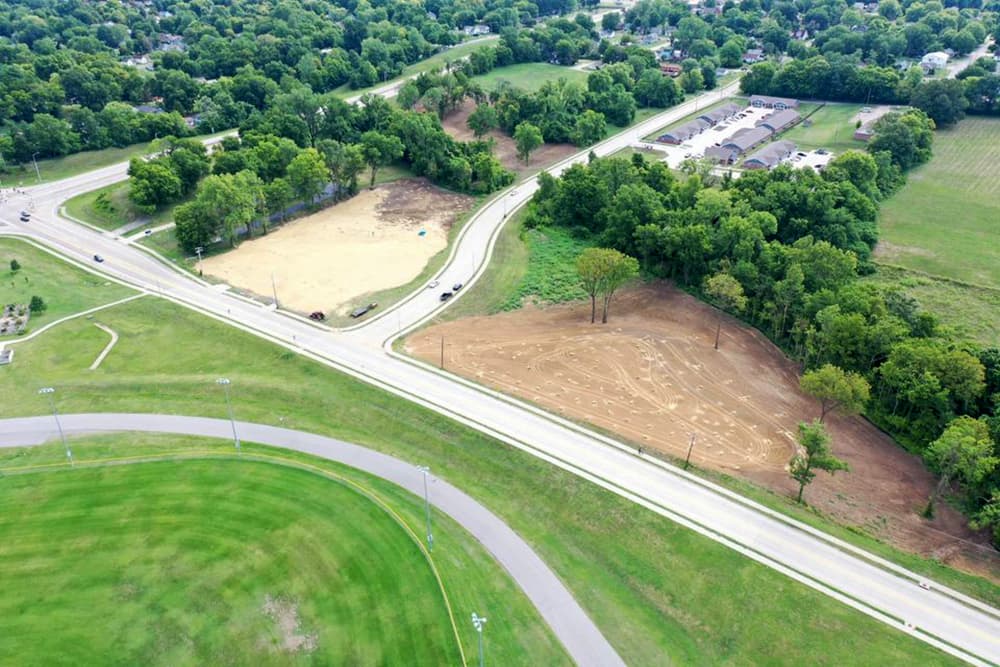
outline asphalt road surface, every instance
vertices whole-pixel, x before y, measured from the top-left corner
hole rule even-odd
[[[576,663],[582,666],[613,667],[625,664],[558,578],[524,540],[495,515],[475,500],[443,480],[437,479],[430,489],[429,497],[432,505],[452,518],[474,536],[507,571],[532,602]],[[241,440],[307,453],[350,466],[389,481],[420,497],[423,493],[423,476],[413,464],[360,446],[318,435],[294,430],[238,421],[235,426]],[[155,432],[232,439],[232,432],[229,420],[167,415],[125,414],[85,414],[60,416],[64,431],[70,435],[116,432]],[[57,437],[58,433],[52,416],[0,420],[0,448],[39,444]],[[500,610],[477,610],[489,617]]]
[[[267,339],[448,416],[590,480],[735,549],[845,603],[975,664],[1000,663],[1000,612],[933,583],[929,591],[919,588],[919,576],[659,461],[637,456],[632,448],[522,403],[390,352],[388,342],[401,331],[418,325],[442,307],[435,292],[418,288],[396,309],[384,312],[354,330],[334,331],[233,295],[169,267],[119,239],[67,221],[57,214],[66,198],[124,179],[127,165],[118,165],[11,195],[0,207],[0,234],[19,234],[53,249],[85,267],[172,300]],[[496,197],[468,223],[453,247],[450,260],[437,276],[443,286],[458,282],[469,284],[480,275],[506,214],[527,200],[537,185],[533,178]],[[608,139],[592,149],[598,155],[608,155],[641,141],[642,137],[734,92],[735,85],[708,93]],[[17,222],[18,211],[32,204],[34,213],[31,223]],[[573,161],[586,160],[588,149],[550,170],[557,174]],[[91,260],[95,252],[107,260],[100,265]]]

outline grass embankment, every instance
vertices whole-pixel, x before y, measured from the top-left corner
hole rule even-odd
[[[808,119],[808,128],[805,121],[800,123],[781,135],[781,139],[794,142],[799,150],[808,150],[825,149],[837,154],[853,149],[865,150],[865,142],[853,139],[856,123],[852,120],[862,107],[858,105],[828,103],[817,110]],[[818,105],[803,104],[798,111],[804,117]]]
[[[289,351],[156,298],[147,298],[101,312],[101,321],[120,333],[119,343],[97,371],[85,370],[105,341],[89,336],[86,322],[71,321],[19,347],[16,363],[0,369],[0,401],[7,415],[44,414],[49,408],[31,388],[42,378],[57,388],[60,411],[151,411],[224,417],[224,402],[214,378],[230,377],[237,418],[333,435],[426,465],[491,508],[535,547],[599,625],[629,664],[756,662],[813,663],[819,655],[831,664],[876,663],[952,664],[951,660],[925,645],[599,487],[433,413],[302,358]],[[178,340],[198,341],[178,352]]]
[[[487,73],[475,76],[472,80],[479,84],[485,91],[492,91],[500,82],[505,82],[516,88],[529,92],[533,92],[541,88],[545,83],[563,78],[569,81],[585,83],[589,72],[547,63],[523,63],[496,68]]]
[[[908,173],[908,182],[899,192],[882,204],[880,220],[882,244],[878,248],[877,257],[887,263],[986,287],[1000,288],[1000,245],[997,241],[997,222],[1000,218],[1000,180],[996,176],[996,165],[1000,159],[1000,119],[969,117],[950,129],[935,132],[932,160]]]
[[[422,546],[424,517],[421,499],[375,477],[313,457],[247,444],[237,459],[228,441],[160,435],[125,435],[90,437],[73,442],[76,470],[65,469],[60,444],[0,452],[6,480],[0,491],[0,533],[8,547],[0,551],[0,614],[11,622],[0,640],[2,653],[22,664],[117,662],[133,664],[287,664],[294,654],[322,663],[460,664],[461,660],[445,601]],[[465,618],[471,610],[504,610],[490,625],[490,655],[506,664],[523,663],[529,654],[548,664],[568,664],[568,660],[525,596],[473,538],[445,516],[434,514],[436,551],[430,558],[442,578],[466,655],[474,655],[477,637]],[[161,460],[88,467],[89,462],[135,456],[157,457]],[[264,607],[275,600],[289,627]],[[12,474],[14,468],[56,465],[38,472]],[[101,632],[92,632],[95,619],[100,619]],[[297,650],[283,643],[305,642]]]
[[[26,242],[17,239],[0,237],[0,304],[29,304],[32,296],[40,296],[48,308],[42,313],[32,313],[26,333],[54,320],[135,294],[134,290],[85,271],[67,263],[56,260],[49,254]],[[22,267],[15,273],[10,271],[10,261],[15,259]]]
[[[123,181],[76,196],[65,202],[65,212],[71,217],[106,230],[112,230],[142,220],[142,225],[130,233],[134,233],[142,228],[151,227],[171,222],[175,205],[168,206],[148,215],[137,210],[128,198],[129,188],[128,181]]]

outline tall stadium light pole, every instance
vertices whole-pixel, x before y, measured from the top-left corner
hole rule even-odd
[[[66,453],[67,458],[70,464],[73,465],[73,460],[71,451],[62,428],[58,413],[54,400],[55,389],[52,387],[45,387],[38,390],[38,394],[47,396],[55,420],[60,437]]]
[[[425,505],[426,527],[426,532],[428,548],[431,552],[433,549],[433,537],[431,523],[431,514],[429,502],[428,483],[428,477],[430,470],[428,466],[418,466],[418,470],[423,474],[423,484]]]
[[[237,433],[229,390],[231,382],[228,378],[217,378],[216,383],[223,386],[224,390],[228,413],[231,423],[235,447],[239,451],[241,451],[241,444]]]
[[[484,667],[483,632],[483,626],[487,622],[487,618],[478,616],[474,611],[472,614],[472,622],[478,634],[479,660],[479,667]]]

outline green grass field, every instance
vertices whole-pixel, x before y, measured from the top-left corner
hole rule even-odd
[[[0,536],[19,536],[0,548],[0,614],[12,621],[0,641],[0,651],[22,664],[62,663],[177,664],[287,664],[305,659],[314,664],[460,664],[456,628],[467,656],[477,649],[475,632],[465,620],[470,610],[504,610],[489,631],[490,657],[505,664],[523,663],[529,654],[548,664],[569,664],[564,652],[520,590],[472,537],[444,515],[434,514],[436,552],[429,558],[423,550],[423,500],[365,473],[308,456],[247,444],[238,460],[229,441],[159,435],[115,435],[73,440],[76,470],[63,467],[18,475],[10,470],[62,463],[61,445],[2,451],[0,463],[8,479],[0,490]],[[299,628],[283,628],[263,607],[269,597],[298,614]],[[88,462],[138,456],[160,459],[90,468]],[[281,643],[296,636],[312,639],[315,648],[291,650]],[[454,627],[430,561],[435,565],[455,617]],[[101,632],[88,631],[100,617]],[[52,633],[52,624],[69,631]]]
[[[17,239],[0,237],[0,304],[28,304],[33,296],[41,296],[48,308],[42,314],[32,314],[27,331],[33,330],[47,323],[65,316],[124,298],[137,292],[130,288],[114,283],[64,262],[56,260],[48,253],[26,242]],[[14,258],[23,267],[16,273],[10,272],[10,262]]]
[[[1000,288],[1000,185],[995,166],[1000,158],[1000,119],[968,117],[952,129],[938,130],[935,134],[932,160],[909,173],[907,185],[882,205],[880,221],[882,243],[876,253],[877,258],[891,264],[987,287]]]
[[[855,124],[851,119],[861,110],[861,105],[841,104],[828,103],[809,117],[810,126],[806,127],[804,123],[800,123],[781,135],[781,139],[793,141],[800,149],[809,150],[824,149],[837,153],[853,149],[864,150],[866,143],[854,139]],[[816,105],[803,105],[799,110],[803,116],[807,115]]]
[[[881,263],[876,273],[863,279],[902,289],[906,294],[916,299],[922,308],[936,315],[942,324],[953,329],[958,337],[975,341],[986,347],[1000,347],[1000,290],[992,288],[971,285],[944,278]]]
[[[497,68],[487,73],[473,77],[473,80],[480,84],[485,91],[491,91],[502,81],[507,82],[516,88],[530,92],[536,91],[547,82],[564,78],[570,81],[585,82],[589,73],[567,67],[545,63],[524,63]]]
[[[223,417],[226,408],[214,378],[224,374],[232,380],[233,402],[237,418],[334,435],[425,465],[483,502],[531,543],[568,586],[627,661],[637,665],[776,662],[789,664],[815,661],[821,655],[829,665],[856,662],[860,645],[868,663],[951,664],[949,659],[910,638],[603,489],[419,407],[337,373],[262,340],[159,299],[149,297],[100,312],[100,321],[120,333],[119,343],[97,371],[86,370],[107,339],[91,324],[75,319],[18,346],[15,364],[0,368],[0,399],[5,415],[45,414],[48,407],[34,391],[41,377],[57,389],[58,408],[65,412],[104,411],[153,411]],[[1000,599],[995,587],[982,580],[952,572],[947,580],[992,601]],[[177,341],[198,341],[180,349]]]
[[[66,213],[71,217],[106,230],[113,230],[128,224],[141,220],[145,223],[131,233],[143,228],[160,225],[172,221],[174,205],[168,206],[148,216],[136,210],[128,198],[129,186],[128,181],[123,181],[74,197],[66,201],[65,206]]]

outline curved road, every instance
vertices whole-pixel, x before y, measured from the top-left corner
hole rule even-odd
[[[580,666],[613,667],[625,664],[563,584],[526,542],[495,515],[472,498],[443,480],[437,479],[430,497],[431,504],[457,522],[477,539],[509,573],[531,601],[575,662]],[[313,455],[361,470],[391,482],[420,497],[423,493],[423,476],[413,465],[396,458],[356,445],[311,433],[246,422],[235,422],[241,440],[279,447]],[[63,428],[68,434],[120,432],[155,432],[232,439],[231,423],[227,420],[168,415],[110,413],[66,415],[60,417]],[[0,420],[0,448],[39,444],[59,436],[51,416]]]
[[[118,238],[64,220],[58,215],[60,204],[69,197],[124,178],[127,165],[118,165],[70,179],[32,188],[0,205],[0,234],[22,235],[53,249],[89,270],[152,292],[271,341],[445,415],[579,475],[735,549],[857,609],[974,664],[1000,664],[1000,612],[935,583],[929,591],[917,587],[918,575],[660,461],[636,456],[633,448],[523,403],[392,353],[388,344],[402,330],[419,325],[442,307],[435,292],[417,289],[401,305],[352,330],[334,331],[228,293],[169,267]],[[479,277],[506,213],[527,200],[536,185],[532,178],[489,203],[464,227],[439,278],[445,286]],[[645,135],[731,93],[732,87],[706,94],[622,132],[592,148],[597,155],[607,155],[637,142]],[[30,224],[17,223],[17,213],[32,198],[37,208]],[[549,170],[556,174],[573,162],[587,160],[586,150]],[[90,260],[93,253],[104,255],[106,262],[99,265]]]

